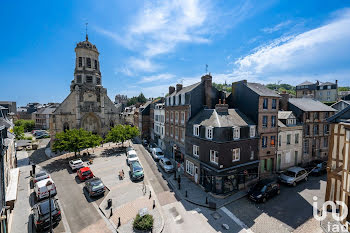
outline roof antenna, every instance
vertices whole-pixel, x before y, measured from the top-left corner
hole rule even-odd
[[[206,64],[206,74],[208,74],[208,64]]]
[[[86,41],[88,41],[88,33],[87,30],[88,32],[87,26],[88,28],[88,23],[85,23],[86,27]]]

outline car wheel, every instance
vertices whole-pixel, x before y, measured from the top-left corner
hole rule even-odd
[[[278,196],[280,194],[280,190],[278,190],[277,193]]]
[[[307,181],[308,179],[307,175],[304,180]]]
[[[263,204],[264,203],[266,202],[266,198],[264,197],[262,200]]]
[[[293,182],[292,186],[293,185],[294,188],[296,186],[296,182]]]

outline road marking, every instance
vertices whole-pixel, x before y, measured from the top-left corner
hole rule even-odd
[[[225,207],[221,207],[220,210],[221,210],[229,217],[237,224],[241,227],[247,232],[249,233],[253,233],[253,231],[249,229],[245,223],[244,223],[238,218],[230,211]]]
[[[63,225],[65,229],[66,233],[71,233],[71,231],[69,225],[67,221],[67,219],[63,210],[63,207],[60,202],[58,198],[57,201],[60,207],[61,207],[62,221]]]

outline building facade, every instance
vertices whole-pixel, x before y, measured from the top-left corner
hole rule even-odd
[[[54,140],[56,133],[69,129],[78,128],[82,128],[91,132],[102,136],[106,135],[110,128],[119,123],[119,112],[116,108],[113,103],[107,95],[107,90],[102,85],[99,58],[99,53],[95,45],[89,42],[87,35],[86,40],[78,43],[75,49],[76,57],[76,61],[74,73],[74,78],[71,83],[70,88],[70,93],[66,99],[59,105],[53,113],[50,121],[51,139]]]
[[[32,114],[32,120],[34,120],[35,124],[35,129],[46,129],[44,130],[50,129],[50,118],[53,113],[56,109],[57,108],[48,107],[46,108],[42,108]]]
[[[302,163],[302,138],[303,129],[302,125],[297,125],[296,117],[294,115],[291,111],[278,111],[278,146],[276,164],[276,171],[282,170],[293,166],[297,166]]]
[[[296,98],[310,97],[322,102],[334,102],[338,100],[338,82],[337,79],[335,83],[327,82],[321,83],[318,81],[315,83],[311,83],[313,82],[306,81],[296,86]]]
[[[154,134],[154,140],[160,149],[165,150],[165,144],[164,140],[165,136],[165,112],[164,103],[156,103],[154,109],[154,126],[153,130]]]
[[[259,163],[258,154],[258,146],[259,140],[256,133],[256,125],[237,109],[228,109],[228,104],[225,104],[225,98],[217,104],[214,109],[203,109],[189,120],[187,124],[186,137],[185,174],[196,183],[201,185],[207,191],[217,194],[227,194],[246,187],[250,183],[256,180],[258,176],[258,167]]]
[[[143,139],[150,140],[151,135],[150,132],[151,123],[150,118],[150,106],[152,102],[152,100],[149,100],[144,104],[139,107],[139,112],[137,116],[138,123],[138,127],[141,134],[141,138]]]
[[[237,108],[253,121],[256,126],[257,124],[257,130],[259,137],[259,148],[260,170],[261,175],[269,175],[275,170],[275,166],[277,150],[278,125],[277,124],[280,95],[261,84],[255,83],[250,83],[245,80],[240,81],[232,84],[232,93],[229,99],[229,105],[233,108]]]
[[[327,119],[330,124],[330,138],[328,159],[327,170],[327,184],[326,188],[325,201],[333,201],[331,202],[342,201],[346,206],[350,206],[350,167],[349,165],[350,157],[350,106]],[[350,212],[342,222],[344,225],[350,222]],[[339,208],[339,215],[344,215],[342,207],[337,205]]]

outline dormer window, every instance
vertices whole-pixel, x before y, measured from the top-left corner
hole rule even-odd
[[[199,125],[194,125],[193,128],[193,135],[195,136],[199,136]]]
[[[235,140],[240,139],[240,127],[233,127],[233,139]]]
[[[206,127],[206,138],[212,140],[213,138],[213,127],[209,126],[210,127]]]
[[[256,126],[250,126],[250,136],[251,138],[256,136]]]

